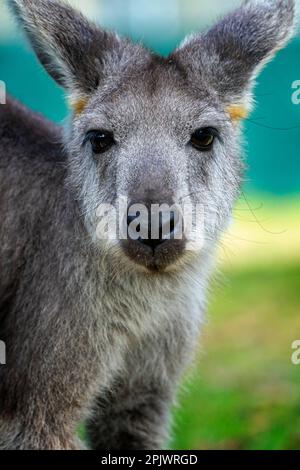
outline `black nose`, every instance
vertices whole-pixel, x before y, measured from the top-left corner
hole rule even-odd
[[[171,239],[174,239],[175,227],[175,215],[173,211],[171,211],[167,214],[159,213],[155,219],[153,224],[153,217],[151,217],[151,213],[148,214],[147,227],[141,227],[140,222],[138,225],[134,224],[134,229],[136,234],[134,239],[138,242],[142,244],[150,247],[154,252],[156,248]],[[128,237],[132,239],[132,230],[130,230],[131,224],[136,221],[140,217],[140,213],[138,212],[134,215],[127,215]]]

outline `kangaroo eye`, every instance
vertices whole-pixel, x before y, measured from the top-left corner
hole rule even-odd
[[[115,142],[114,137],[112,133],[108,131],[101,130],[99,131],[89,131],[86,137],[85,142],[90,141],[92,148],[94,154],[99,154],[103,153],[107,151],[113,146]]]
[[[211,150],[212,147],[215,139],[219,134],[217,130],[209,127],[210,128],[205,128],[199,129],[194,132],[191,137],[191,143],[193,147],[200,151],[207,151]]]

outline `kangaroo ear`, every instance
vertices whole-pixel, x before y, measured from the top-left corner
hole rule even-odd
[[[294,0],[248,0],[239,8],[219,22],[205,34],[199,34],[185,40],[181,46],[174,54],[176,58],[188,71],[194,82],[205,82],[217,92],[221,100],[229,105],[249,102],[249,95],[252,83],[260,69],[267,61],[271,59],[275,52],[283,46],[292,34],[293,28],[295,4]]]
[[[40,61],[50,75],[61,85],[70,90],[80,90],[85,94],[97,88],[103,72],[103,64],[107,62],[108,53],[117,57],[122,53],[125,41],[121,41],[115,34],[106,32],[95,26],[75,10],[57,0],[8,0],[15,14],[26,32],[33,47]]]

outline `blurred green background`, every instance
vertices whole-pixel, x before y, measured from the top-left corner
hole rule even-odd
[[[291,364],[291,343],[300,337],[300,160],[299,155],[300,105],[292,102],[293,83],[300,78],[300,37],[298,33],[287,48],[279,53],[274,61],[268,65],[258,79],[255,95],[257,104],[255,110],[245,123],[245,143],[244,147],[248,168],[243,194],[234,214],[232,226],[222,241],[219,260],[220,272],[216,277],[212,291],[207,323],[202,334],[197,359],[179,394],[179,403],[174,412],[174,429],[171,447],[179,449],[300,449],[300,367]],[[206,29],[216,18],[242,2],[238,0],[129,0],[73,0],[87,15],[107,28],[113,28],[163,54],[168,54],[189,32]],[[13,23],[2,0],[0,6],[0,79],[6,83],[8,92],[29,106],[55,121],[62,123],[67,113],[63,93],[39,66],[28,46]]]

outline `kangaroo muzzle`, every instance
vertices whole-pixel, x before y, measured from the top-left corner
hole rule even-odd
[[[174,203],[173,198],[167,195],[156,195],[152,193],[146,197],[132,198],[128,205],[126,217],[127,231],[127,238],[121,242],[126,255],[138,264],[142,265],[150,270],[157,271],[163,270],[172,264],[174,264],[183,253],[185,247],[184,224],[183,215],[180,206]]]

